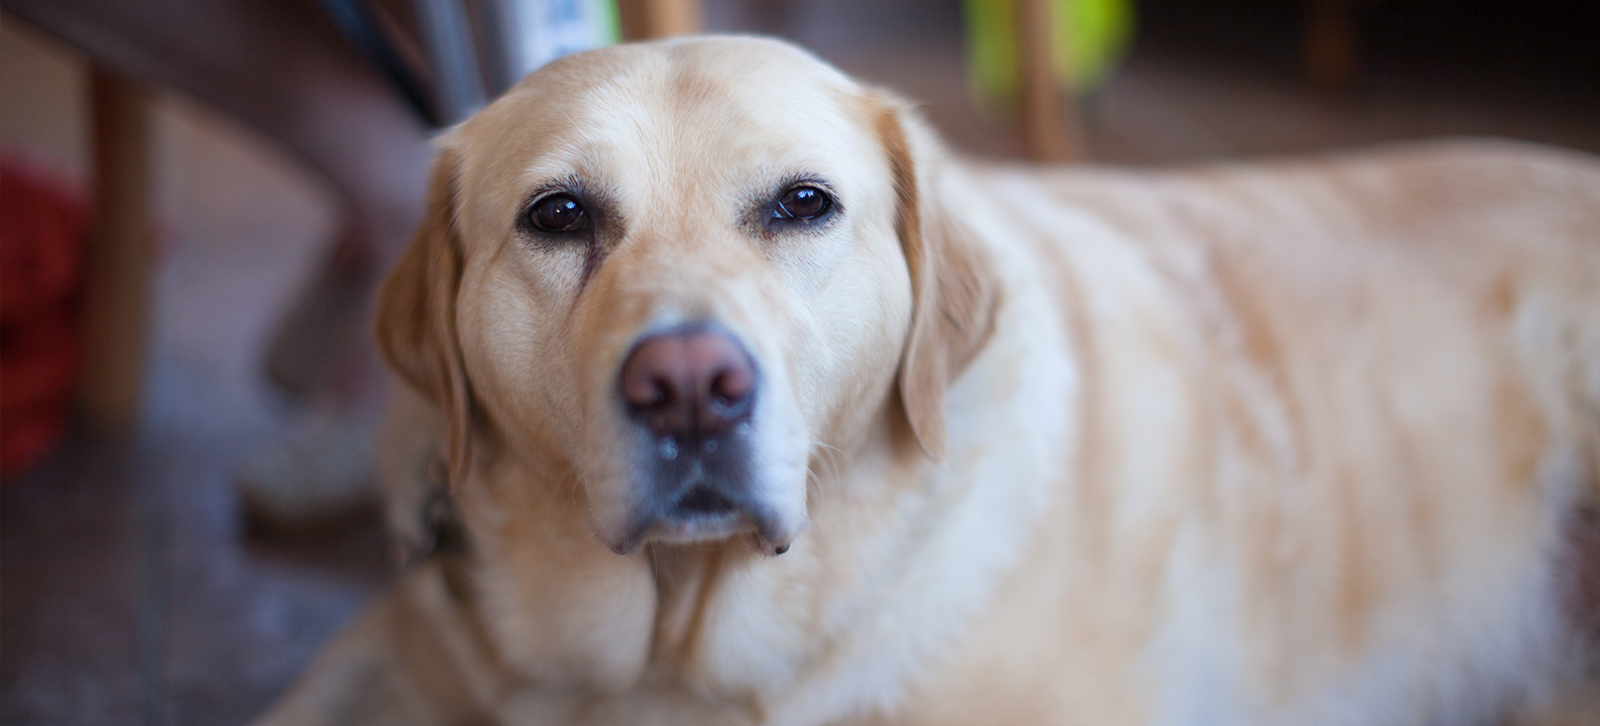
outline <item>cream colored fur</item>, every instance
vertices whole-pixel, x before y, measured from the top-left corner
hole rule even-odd
[[[1503,142],[1441,142],[1311,159],[1157,172],[982,165],[951,159],[908,107],[777,41],[724,38],[617,47],[558,60],[440,139],[430,219],[385,288],[377,331],[386,355],[409,387],[390,432],[396,523],[408,542],[427,539],[407,517],[423,499],[419,460],[444,451],[467,549],[429,558],[326,651],[262,724],[1314,724],[1600,723],[1581,697],[1590,644],[1577,635],[1595,553],[1571,544],[1595,493],[1600,451],[1600,161],[1578,154]],[[713,319],[741,338],[765,373],[756,424],[762,486],[793,542],[786,555],[748,537],[614,554],[634,436],[615,399],[617,367],[633,339],[659,325]],[[609,202],[615,223],[592,248],[539,246],[514,225],[538,185],[573,178]],[[811,236],[763,236],[743,223],[751,202],[794,174],[822,178],[836,189],[843,212]]]

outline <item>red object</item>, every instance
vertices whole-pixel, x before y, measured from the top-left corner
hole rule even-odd
[[[77,301],[82,275],[82,250],[88,215],[84,197],[35,167],[8,156],[0,159],[0,472],[9,475],[39,461],[57,446],[66,428],[80,367],[80,327]]]

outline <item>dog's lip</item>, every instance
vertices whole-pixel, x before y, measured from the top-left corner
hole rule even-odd
[[[711,514],[705,513],[672,517],[657,517],[635,523],[624,537],[615,541],[607,541],[607,545],[617,554],[628,555],[637,551],[646,544],[690,544],[723,541],[739,535],[753,535],[762,549],[773,554],[782,554],[788,551],[793,535],[779,534],[774,522],[766,521],[745,511],[730,511]]]
[[[757,527],[748,515],[737,511],[730,511],[660,519],[653,525],[645,536],[645,541],[678,544],[683,544],[725,539],[738,534],[756,531]]]

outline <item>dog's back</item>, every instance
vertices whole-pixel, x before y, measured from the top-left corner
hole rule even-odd
[[[973,173],[1001,218],[969,220],[978,229],[1003,229],[999,253],[1035,256],[1069,312],[1085,387],[1081,464],[1063,480],[1064,500],[1049,520],[1060,530],[1023,570],[1028,578],[1054,578],[1079,632],[1049,680],[1084,671],[1117,674],[1064,699],[1063,710],[1128,717],[1132,692],[1108,686],[1146,680],[1145,715],[1176,723],[1470,723],[1550,697],[1540,689],[1567,680],[1586,654],[1573,647],[1592,616],[1596,548],[1592,534],[1600,424],[1600,165],[1588,156],[1501,142],[1437,143],[1307,161],[1216,167],[1176,173],[979,169]],[[1000,625],[989,638],[1021,637]],[[1022,604],[1031,586],[1012,583]]]

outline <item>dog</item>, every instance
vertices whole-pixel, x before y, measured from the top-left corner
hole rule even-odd
[[[910,105],[777,40],[709,37],[614,47],[559,59],[438,140],[426,221],[382,288],[375,325],[381,352],[407,388],[392,414],[390,487],[396,531],[419,555],[402,581],[333,643],[261,724],[1459,724],[1600,722],[1590,682],[1600,595],[1600,163],[1592,156],[1503,141],[1445,141],[1305,159],[1156,171],[990,165],[951,157]]]

